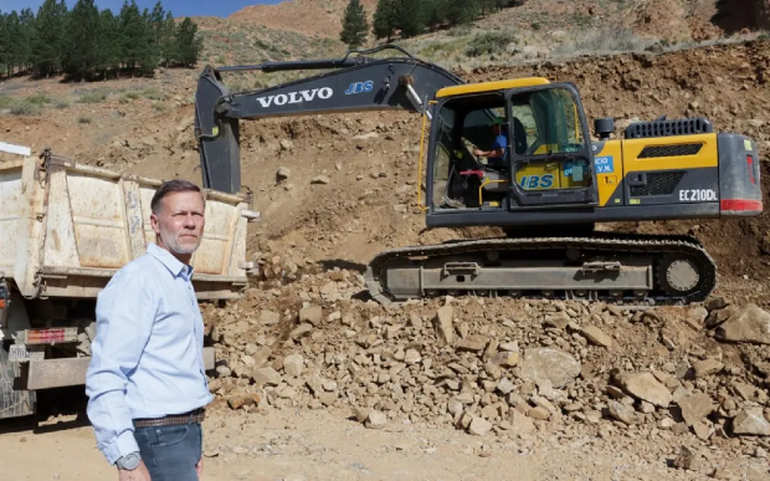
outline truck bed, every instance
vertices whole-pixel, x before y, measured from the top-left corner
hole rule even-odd
[[[144,253],[148,243],[156,239],[150,224],[150,201],[161,180],[121,174],[108,170],[84,165],[46,151],[40,158],[30,157],[0,163],[0,276],[10,280],[25,298],[94,298],[119,268]],[[247,282],[247,272],[253,265],[246,261],[247,222],[259,216],[249,210],[250,200],[247,196],[204,190],[206,201],[206,224],[202,244],[191,260],[195,270],[193,280],[199,300],[237,299]]]

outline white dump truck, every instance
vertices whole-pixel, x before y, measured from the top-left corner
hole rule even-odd
[[[84,385],[86,369],[90,360],[90,345],[95,333],[95,306],[97,295],[119,268],[144,253],[148,242],[156,238],[150,224],[150,201],[161,180],[128,175],[80,164],[46,150],[38,156],[31,156],[28,148],[0,142],[0,419],[34,414],[36,409],[36,391],[60,387]],[[255,265],[246,260],[247,223],[258,219],[259,215],[250,210],[251,198],[246,194],[231,194],[205,189],[206,207],[206,226],[202,243],[192,260],[195,271],[193,280],[199,300],[219,302],[239,298]],[[205,347],[206,369],[212,369],[215,363],[213,347]]]

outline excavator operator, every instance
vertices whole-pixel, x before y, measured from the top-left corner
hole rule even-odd
[[[473,151],[473,155],[487,157],[488,162],[486,166],[496,169],[502,169],[506,167],[505,162],[505,149],[508,144],[506,133],[502,126],[505,124],[505,119],[498,116],[490,124],[495,139],[490,150],[486,151],[476,148]]]

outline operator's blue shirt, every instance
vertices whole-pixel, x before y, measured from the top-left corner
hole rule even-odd
[[[503,156],[499,157],[488,157],[488,165],[495,167],[505,167],[505,151],[507,144],[507,136],[501,134],[496,137],[494,142],[489,150],[503,149]]]
[[[94,428],[98,447],[111,464],[127,453],[139,451],[134,435],[133,418],[154,418],[183,413],[205,406],[213,399],[208,388],[203,359],[203,321],[191,280],[193,269],[176,258],[169,252],[150,242],[146,253],[120,269],[98,296],[96,310],[96,336],[92,345],[92,357],[86,376],[86,392],[89,397],[87,414]]]

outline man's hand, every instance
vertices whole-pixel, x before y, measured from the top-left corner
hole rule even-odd
[[[126,470],[118,469],[119,475],[119,481],[152,481],[150,474],[143,460],[140,462],[137,468],[131,471]]]
[[[199,479],[201,479],[201,477],[203,466],[203,457],[201,457],[199,461],[196,465],[196,470],[198,478]]]

